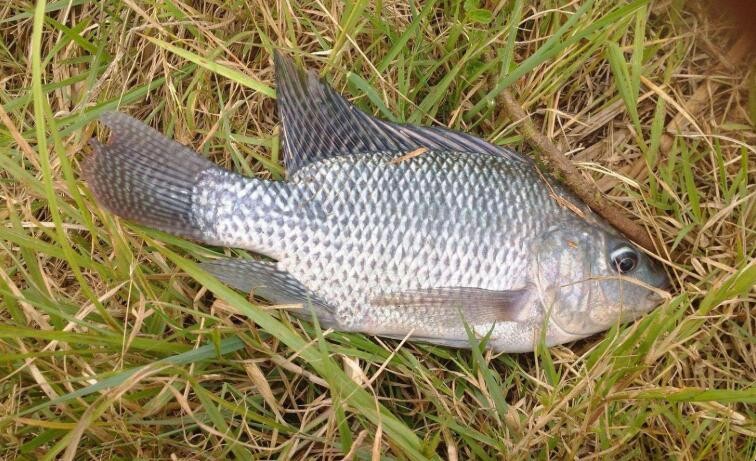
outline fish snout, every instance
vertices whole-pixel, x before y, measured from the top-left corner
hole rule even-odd
[[[650,285],[658,289],[656,290],[651,290],[647,296],[647,300],[655,306],[660,303],[666,298],[660,291],[668,292],[673,288],[671,280],[660,265],[656,265],[652,273],[653,278],[652,279]]]
[[[650,266],[648,283],[653,286],[657,288],[662,290],[669,291],[672,287],[672,283],[663,266],[660,262],[652,260],[649,257]]]

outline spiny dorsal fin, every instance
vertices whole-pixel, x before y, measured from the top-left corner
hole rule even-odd
[[[320,160],[342,155],[382,152],[409,152],[422,147],[439,151],[473,152],[486,154],[503,155],[523,161],[528,160],[515,152],[496,146],[470,135],[439,127],[424,127],[396,124],[379,120],[362,112],[347,101],[327,84],[320,80],[313,71],[304,71],[295,65],[291,59],[274,51],[279,115],[282,123],[283,149],[287,172],[290,176],[304,166]]]

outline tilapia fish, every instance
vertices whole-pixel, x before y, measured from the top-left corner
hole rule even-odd
[[[247,249],[271,260],[235,259],[204,262],[204,268],[231,286],[280,304],[297,304],[304,307],[291,312],[329,328],[464,347],[470,345],[469,331],[481,336],[490,334],[488,346],[500,352],[531,351],[542,338],[548,346],[583,338],[648,311],[661,301],[654,288],[665,288],[668,282],[662,269],[558,183],[544,177],[527,157],[477,138],[443,128],[390,124],[359,111],[311,72],[300,70],[291,60],[276,53],[274,59],[287,181],[272,181],[246,177],[222,168],[123,113],[106,113],[100,120],[112,130],[106,146],[93,141],[94,153],[84,164],[83,173],[98,203],[115,214],[144,225],[205,243]]]

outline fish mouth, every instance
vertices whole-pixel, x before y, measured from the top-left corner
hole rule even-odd
[[[652,285],[662,290],[666,291],[670,291],[672,287],[672,284],[670,279],[666,272],[660,263],[656,262],[652,262],[651,271],[653,278],[651,282]]]
[[[653,291],[648,294],[646,299],[650,302],[652,306],[654,306],[662,302],[665,298],[663,295],[655,291]]]
[[[670,292],[673,287],[671,282],[667,276],[664,273],[662,276],[663,278],[660,282],[654,285],[657,289],[650,292],[647,296],[647,300],[652,303],[654,306],[662,302],[669,297]]]
[[[665,291],[670,291],[673,287],[672,283],[669,277],[665,274],[663,274],[663,281],[660,287],[659,288]]]

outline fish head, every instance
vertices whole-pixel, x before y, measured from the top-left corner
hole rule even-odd
[[[542,237],[537,244],[533,277],[544,313],[552,324],[572,336],[583,337],[608,329],[618,323],[630,321],[651,310],[661,302],[663,290],[670,288],[669,280],[661,265],[649,257],[603,222],[588,222],[577,216],[550,228]]]

